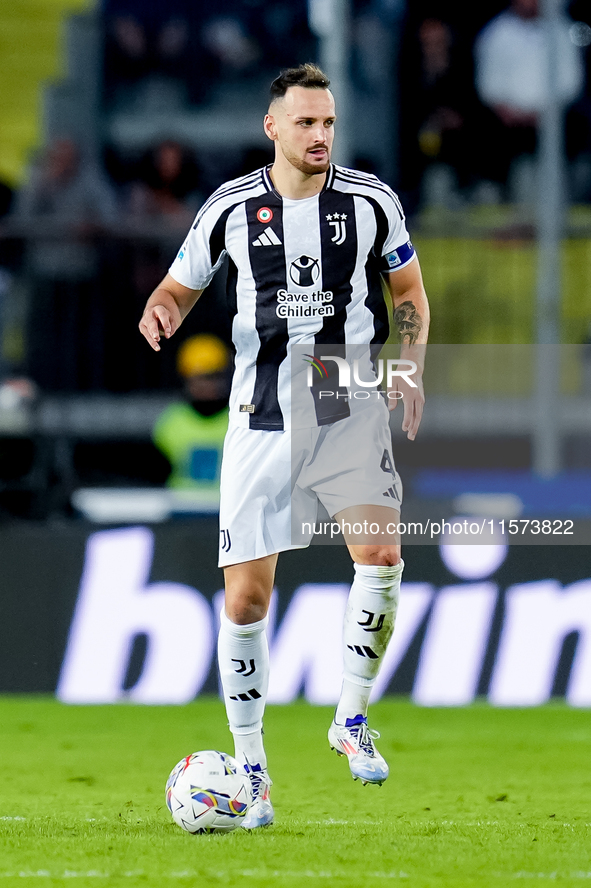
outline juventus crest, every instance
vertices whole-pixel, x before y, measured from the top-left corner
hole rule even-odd
[[[347,235],[346,226],[347,214],[342,214],[336,213],[327,215],[326,218],[330,225],[330,226],[334,228],[334,234],[330,241],[338,245],[344,243]]]

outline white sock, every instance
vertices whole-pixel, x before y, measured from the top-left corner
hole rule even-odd
[[[246,762],[252,766],[259,765],[264,770],[267,766],[267,759],[263,743],[263,728],[244,734],[237,732],[233,733],[236,760],[242,763]]]
[[[402,561],[396,566],[354,565],[355,575],[349,596],[344,621],[343,642],[344,678],[342,691],[335,717],[337,723],[342,724],[358,715],[366,716],[371,689],[376,679],[393,632],[399,596],[401,578],[404,565]]]
[[[266,632],[267,619],[245,625],[239,625],[232,622],[222,609],[218,645],[218,662],[224,698],[230,729],[234,737],[236,758],[243,763],[246,759],[251,765],[256,764],[267,767],[262,737],[262,720],[266,702],[269,674],[269,654]]]

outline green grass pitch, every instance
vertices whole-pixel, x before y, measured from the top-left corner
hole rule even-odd
[[[233,749],[221,702],[208,698],[183,707],[65,707],[48,698],[0,698],[0,887],[5,886],[199,886],[256,886],[343,885],[474,886],[480,888],[526,884],[591,885],[591,711],[572,710],[561,704],[526,710],[495,710],[481,703],[464,709],[421,709],[404,700],[391,699],[373,706],[371,723],[381,731],[380,748],[390,763],[391,775],[384,787],[364,786],[350,778],[347,762],[329,751],[326,736],[332,710],[303,703],[268,709],[265,728],[277,821],[269,829],[215,836],[188,836],[172,823],[164,803],[164,785],[171,767],[186,754],[201,748]]]

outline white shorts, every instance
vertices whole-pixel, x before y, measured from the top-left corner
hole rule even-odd
[[[288,431],[253,430],[231,425],[225,438],[221,474],[219,567],[240,563],[276,553],[309,545],[312,534],[294,533],[294,529],[316,522],[320,502],[330,517],[351,506],[378,505],[401,510],[402,486],[394,466],[388,409],[381,400],[375,408],[360,411],[352,416],[329,425]]]

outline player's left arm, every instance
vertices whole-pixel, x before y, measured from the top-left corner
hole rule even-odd
[[[417,387],[412,388],[401,381],[400,388],[404,405],[404,413],[402,427],[410,441],[415,439],[422,417],[424,402],[424,395],[422,379],[430,318],[429,305],[423,282],[419,261],[416,256],[402,268],[385,274],[384,279],[392,300],[393,316],[394,324],[397,329],[401,345],[400,358],[413,361],[417,366],[417,371],[411,376]],[[396,408],[397,399],[388,399],[392,409]]]

